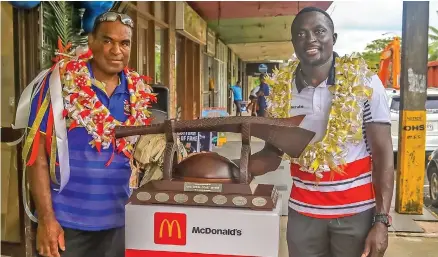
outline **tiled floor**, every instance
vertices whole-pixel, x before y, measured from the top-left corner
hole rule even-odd
[[[427,257],[438,256],[438,238],[398,237],[392,234],[389,241],[389,246],[385,257],[412,257],[416,256]],[[407,215],[399,214],[392,210],[393,222],[393,226],[390,230],[393,232],[400,232],[421,233],[425,232],[424,226],[432,226],[432,229],[435,229],[436,223],[431,225],[427,222],[416,222],[416,220],[423,221],[430,221],[437,222],[438,219],[425,207],[423,215]],[[227,137],[227,143],[223,146],[214,150],[215,151],[229,158],[234,159],[239,158],[240,155],[241,139],[239,134],[229,134]],[[286,232],[287,216],[281,218],[279,254],[279,257],[288,257],[288,254],[286,238]],[[251,145],[252,147],[252,152],[254,153],[262,149],[265,144],[259,140],[253,140]],[[393,197],[392,209],[394,209],[394,199]]]
[[[399,214],[394,211],[395,203],[395,195],[393,198],[391,214],[393,221],[393,227],[389,228],[393,232],[398,232],[421,233],[425,231],[415,220],[426,221],[432,221],[436,222],[438,221],[437,217],[430,212],[427,208],[424,208],[423,215],[411,215]],[[240,135],[233,133],[227,133],[227,143],[223,146],[218,148],[214,148],[214,151],[231,159],[239,159],[241,148]],[[289,176],[284,177],[284,172],[287,168],[284,161],[277,171],[264,175],[263,178],[256,178],[264,180],[260,183],[268,183],[277,185],[281,179],[282,184],[290,186],[291,181],[285,181],[291,179]],[[251,144],[252,152],[254,153],[259,151],[264,147],[264,142],[259,140],[253,140]],[[287,200],[285,206],[287,209]],[[394,196],[395,194],[395,187],[394,189]]]

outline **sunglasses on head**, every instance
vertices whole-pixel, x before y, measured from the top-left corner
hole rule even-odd
[[[112,22],[116,21],[120,18],[121,23],[128,26],[132,28],[134,28],[134,23],[132,19],[127,15],[122,13],[112,12],[107,12],[102,14],[97,17],[94,26],[94,28],[99,24],[103,22]]]

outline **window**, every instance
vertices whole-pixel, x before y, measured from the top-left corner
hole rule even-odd
[[[400,98],[398,97],[393,97],[391,103],[390,110],[393,111],[399,111],[400,105]]]
[[[428,113],[438,113],[438,96],[428,96],[427,99],[426,103],[425,108]]]
[[[427,113],[438,113],[438,96],[427,96],[427,100],[425,106]],[[391,111],[398,112],[400,109],[400,97],[393,97],[391,103],[390,109]]]

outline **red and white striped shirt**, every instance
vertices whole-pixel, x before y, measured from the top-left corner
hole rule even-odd
[[[315,175],[299,170],[298,164],[291,164],[291,174],[293,181],[289,203],[289,207],[304,215],[319,218],[336,218],[348,216],[368,210],[375,206],[375,199],[372,181],[372,163],[370,150],[367,141],[365,131],[365,123],[374,122],[381,122],[390,124],[390,115],[387,96],[384,88],[378,76],[373,76],[368,85],[373,89],[373,94],[371,99],[365,102],[363,110],[363,140],[358,144],[347,144],[348,153],[345,159],[347,163],[344,176],[335,172],[333,178],[328,171],[317,186],[315,180]],[[306,115],[300,127],[316,132],[313,142],[321,140],[325,134],[331,105],[332,95],[328,88],[330,78],[316,87],[308,87],[298,90],[294,82],[293,84],[290,116]]]

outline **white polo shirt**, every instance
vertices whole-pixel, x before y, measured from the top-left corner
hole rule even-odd
[[[251,90],[250,95],[253,96],[257,96],[257,92],[259,91],[260,87],[261,86],[257,86]]]
[[[316,87],[311,86],[304,88],[299,92],[294,80],[292,87],[292,95],[290,115],[293,116],[302,115],[306,115],[300,126],[301,127],[316,133],[315,137],[311,141],[316,142],[321,140],[325,134],[331,107],[332,95],[326,80]],[[364,123],[373,122],[386,123],[390,124],[390,110],[388,104],[388,99],[382,83],[378,76],[374,74],[368,86],[372,88],[373,92],[371,100],[365,102],[363,111]],[[366,140],[365,127],[363,125],[364,141],[357,145],[349,144],[349,154],[346,160],[348,162],[367,156],[367,150]]]
[[[336,174],[332,176],[325,174],[319,185],[315,187],[315,175],[301,171],[296,163],[291,165],[291,173],[293,181],[289,207],[305,215],[320,218],[331,218],[347,216],[367,210],[375,206],[374,193],[372,186],[371,167],[371,155],[366,138],[365,125],[363,125],[363,140],[358,144],[347,144],[348,153],[345,159],[347,163],[346,175]],[[317,133],[311,142],[321,141],[325,134],[331,107],[332,95],[327,84],[328,79],[316,87],[306,87],[298,90],[294,80],[292,84],[292,95],[290,116],[307,115],[299,126]],[[372,98],[364,103],[363,114],[364,123],[377,122],[390,124],[390,112],[386,93],[382,83],[377,75],[373,75],[367,86],[373,88]]]

